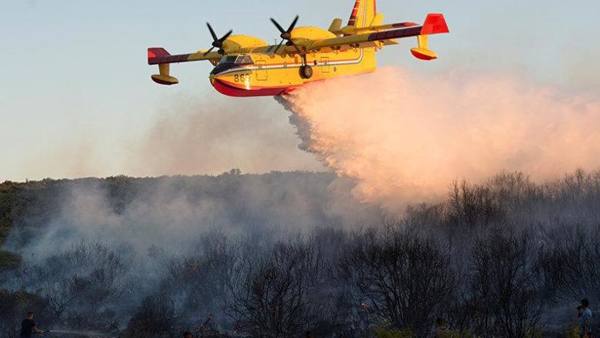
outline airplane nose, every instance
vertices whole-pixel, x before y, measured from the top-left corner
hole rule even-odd
[[[225,76],[224,74],[216,73],[214,72],[209,75],[209,80],[210,78],[211,83],[213,83],[218,80],[222,80]]]
[[[216,74],[211,74],[209,77],[209,79],[211,83],[212,84],[213,84],[221,78],[222,77]]]

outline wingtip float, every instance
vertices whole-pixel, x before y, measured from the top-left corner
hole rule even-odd
[[[170,64],[198,61],[209,61],[215,66],[210,75],[210,82],[216,90],[225,95],[237,97],[262,96],[275,96],[287,93],[307,83],[338,77],[372,72],[377,68],[376,53],[385,46],[398,44],[396,39],[416,37],[417,47],[411,49],[412,55],[420,60],[429,61],[437,59],[437,54],[429,48],[429,35],[450,33],[443,14],[435,13],[428,15],[422,25],[410,22],[384,24],[383,14],[376,11],[376,0],[357,0],[347,25],[343,27],[343,21],[338,18],[334,19],[328,30],[316,27],[296,27],[299,17],[297,16],[286,29],[274,19],[270,19],[280,33],[281,43],[270,45],[258,38],[245,35],[233,35],[231,30],[219,38],[210,24],[207,25],[213,41],[211,48],[193,53],[172,55],[162,47],[148,48],[148,64],[159,66],[159,74],[152,75],[152,80],[162,85],[175,85],[179,80],[170,74]]]

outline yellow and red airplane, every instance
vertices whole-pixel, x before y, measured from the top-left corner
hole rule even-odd
[[[245,35],[232,35],[232,30],[219,38],[211,26],[207,23],[213,41],[211,49],[188,54],[172,55],[162,48],[148,48],[148,64],[159,66],[159,74],[152,75],[152,80],[160,84],[169,85],[177,84],[178,80],[170,74],[170,64],[205,60],[211,62],[215,67],[210,75],[210,82],[220,93],[236,97],[259,96],[275,96],[285,94],[309,82],[324,80],[336,77],[372,72],[377,68],[376,53],[385,46],[397,44],[397,38],[417,37],[417,47],[410,50],[416,58],[423,60],[432,60],[438,57],[428,46],[428,35],[448,33],[449,29],[442,14],[429,14],[422,25],[411,22],[384,24],[384,18],[382,13],[377,12],[376,0],[357,0],[347,25],[342,28],[343,20],[338,18],[334,19],[328,30],[315,27],[296,27],[299,17],[295,18],[288,28],[284,29],[276,20],[271,18],[272,22],[280,32],[281,43],[277,45],[270,45],[258,38]]]

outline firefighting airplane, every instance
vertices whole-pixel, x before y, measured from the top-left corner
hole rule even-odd
[[[443,14],[429,14],[422,26],[412,22],[384,24],[384,16],[376,10],[376,0],[357,0],[347,25],[342,27],[342,19],[335,18],[327,31],[317,27],[296,27],[299,17],[295,18],[286,30],[274,19],[270,19],[280,33],[281,43],[272,46],[258,38],[245,35],[232,35],[232,30],[219,38],[209,23],[207,25],[213,40],[211,49],[188,54],[172,55],[162,48],[148,48],[148,64],[159,66],[159,74],[152,75],[152,80],[163,85],[173,85],[178,83],[177,79],[170,75],[170,64],[205,60],[211,62],[215,67],[210,74],[210,81],[216,90],[225,95],[237,97],[260,96],[276,96],[286,94],[307,83],[344,76],[373,72],[376,68],[376,53],[385,46],[398,44],[395,39],[413,37],[417,38],[417,47],[411,49],[412,55],[420,60],[433,60],[438,57],[428,46],[428,35],[448,33],[449,30]]]

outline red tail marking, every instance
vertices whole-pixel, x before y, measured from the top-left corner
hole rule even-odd
[[[356,19],[358,14],[358,10],[360,5],[361,0],[356,0],[355,5],[352,12],[351,16],[348,23],[349,26],[352,26],[356,24]]]
[[[436,34],[449,33],[449,29],[446,22],[443,14],[429,14],[426,19],[421,31],[421,35],[429,35]]]
[[[170,56],[170,53],[163,48],[157,47],[153,48],[148,48],[148,60],[154,59],[158,57],[163,57]]]
[[[148,61],[149,65],[154,63],[152,61],[158,58],[162,58],[171,56],[171,54],[163,48],[159,47],[156,47],[152,48],[148,48],[147,53]]]

